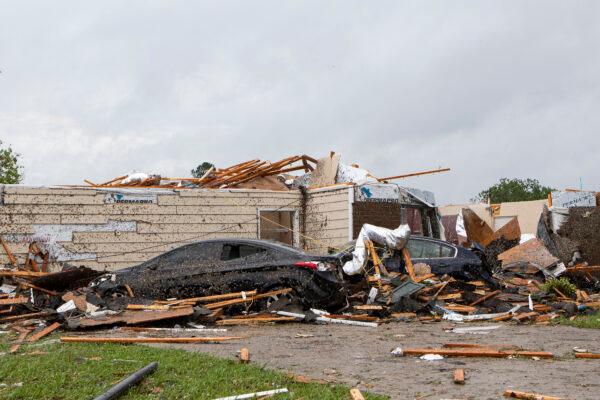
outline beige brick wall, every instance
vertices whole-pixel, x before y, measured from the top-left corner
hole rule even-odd
[[[338,248],[350,240],[350,235],[349,231],[351,224],[351,205],[349,196],[353,195],[353,187],[346,186],[335,188],[309,191],[309,195],[306,204],[306,213],[305,234],[307,238],[305,241],[307,250],[320,253],[326,252],[328,247],[333,247]]]
[[[38,241],[46,246],[57,261],[65,261],[75,265],[83,265],[102,270],[113,270],[137,264],[163,252],[197,240],[220,237],[234,237],[257,238],[257,213],[260,208],[271,209],[282,208],[300,210],[301,196],[298,191],[216,190],[191,189],[187,190],[141,189],[117,191],[132,196],[152,197],[151,204],[119,204],[107,202],[107,197],[114,192],[101,189],[38,188],[14,185],[2,186],[2,204],[0,208],[0,233],[18,258],[20,262],[24,262],[28,246],[31,241]],[[332,208],[331,227],[324,236],[327,241],[336,238],[333,226],[343,226],[344,207],[331,208],[327,197],[314,203],[316,213]],[[5,252],[0,251],[0,263],[8,263]],[[52,263],[51,268],[59,268],[59,263]]]

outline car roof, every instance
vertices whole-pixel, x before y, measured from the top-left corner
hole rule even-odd
[[[208,239],[190,243],[190,245],[206,243],[222,243],[224,244],[229,243],[242,244],[253,245],[258,246],[269,247],[273,249],[284,251],[293,251],[301,253],[305,253],[302,249],[280,242],[274,240],[264,239],[233,238],[217,238],[213,239]]]

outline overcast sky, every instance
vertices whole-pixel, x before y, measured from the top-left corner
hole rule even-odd
[[[26,184],[71,184],[106,180],[134,170],[158,173],[167,176],[189,176],[189,170],[204,160],[224,167],[253,157],[273,160],[304,153],[320,157],[335,149],[346,163],[356,162],[379,177],[449,166],[453,172],[404,180],[403,184],[435,191],[439,203],[462,203],[502,177],[533,177],[556,188],[577,187],[581,176],[584,188],[600,190],[600,2],[596,1],[292,1],[19,1],[0,1],[0,138],[22,155]]]

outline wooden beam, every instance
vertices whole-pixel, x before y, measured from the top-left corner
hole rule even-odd
[[[27,339],[28,342],[34,342],[58,329],[61,325],[61,323],[57,322],[55,322],[42,330],[34,334]]]
[[[256,289],[251,291],[239,292],[222,294],[190,298],[183,299],[171,301],[162,301],[156,303],[166,304],[170,306],[176,305],[182,303],[189,303],[208,302],[238,298],[249,297],[253,296],[257,294]]]
[[[37,277],[44,276],[48,274],[47,272],[22,271],[18,270],[0,270],[0,276],[7,276],[28,277]]]
[[[15,267],[18,267],[18,263],[12,252],[5,241],[4,241],[2,237],[0,235],[0,243],[1,243],[8,258],[10,263]]]
[[[0,299],[0,305],[10,305],[21,304],[25,304],[30,300],[26,297],[13,297],[15,298]]]
[[[256,295],[250,297],[238,299],[228,300],[221,302],[209,303],[204,306],[209,309],[216,309],[237,304],[252,302],[259,299],[266,298],[272,296],[289,293],[293,290],[290,288],[283,289]]]
[[[392,176],[383,178],[378,178],[378,181],[385,181],[397,179],[401,179],[411,177],[424,175],[429,174],[433,174],[442,172],[446,172],[452,170],[449,168],[438,168],[438,169],[419,172],[401,175]]]
[[[218,337],[166,337],[156,338],[140,337],[126,338],[104,337],[96,337],[64,336],[59,339],[64,343],[144,343],[214,343],[232,340],[242,339],[246,338],[240,336]]]
[[[402,252],[406,267],[408,273],[411,279],[414,283],[417,279],[417,278],[414,271],[414,268],[410,254],[407,248],[405,246],[402,250]]]
[[[403,355],[417,355],[419,356],[427,354],[439,354],[443,356],[454,357],[487,357],[502,358],[514,355],[529,357],[553,358],[553,354],[549,352],[521,351],[515,351],[511,350],[507,351],[501,351],[491,350],[483,348],[479,349],[447,349],[439,348],[435,349],[417,348],[402,349]]]
[[[576,353],[575,356],[576,358],[589,359],[600,359],[600,353]]]
[[[496,296],[502,292],[500,290],[496,290],[496,291],[490,293],[486,295],[471,303],[470,306],[474,306],[479,304],[483,302]]]

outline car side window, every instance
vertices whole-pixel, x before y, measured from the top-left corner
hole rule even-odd
[[[256,255],[261,254],[266,252],[266,249],[260,247],[242,244],[224,244],[222,250],[220,259],[223,261],[235,260],[236,259],[245,258]]]
[[[407,248],[412,259],[413,258],[436,258],[453,257],[455,251],[453,247],[431,241],[410,239],[407,245]]]

